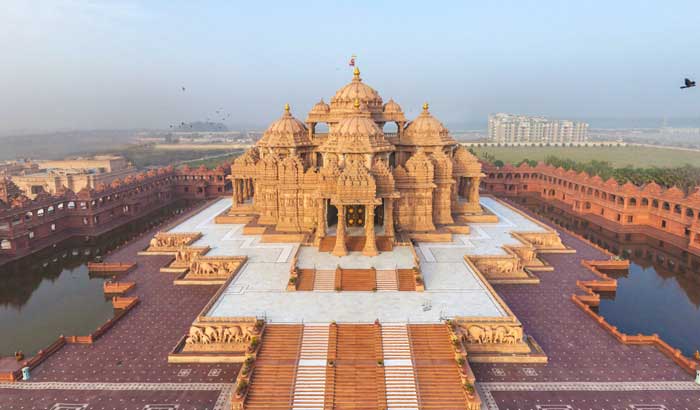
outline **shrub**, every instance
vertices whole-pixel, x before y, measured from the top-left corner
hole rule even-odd
[[[377,360],[377,366],[383,366],[384,363],[383,360],[379,359],[381,360]]]
[[[469,394],[473,394],[475,389],[474,390],[474,386],[470,383],[469,382],[465,382],[464,384],[464,388]]]
[[[289,283],[293,285],[294,284],[297,282],[297,278],[295,277],[291,277],[290,276]]]
[[[236,390],[237,394],[241,395],[244,394],[247,389],[248,385],[248,382],[245,380],[240,380],[237,386]]]

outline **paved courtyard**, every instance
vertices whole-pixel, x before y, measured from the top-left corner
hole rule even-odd
[[[467,235],[455,235],[452,243],[418,243],[417,248],[426,288],[426,292],[290,292],[286,290],[291,260],[298,250],[299,266],[303,268],[334,269],[337,265],[346,268],[365,268],[374,267],[378,269],[410,268],[414,265],[413,255],[408,247],[400,246],[374,257],[367,257],[352,251],[347,257],[339,258],[313,248],[291,243],[261,243],[260,235],[242,235],[243,224],[215,224],[214,218],[229,207],[230,201],[223,198],[204,211],[174,228],[170,232],[202,232],[203,236],[192,245],[212,247],[208,255],[247,255],[249,260],[206,315],[214,317],[229,317],[252,316],[264,317],[271,323],[326,323],[333,322],[372,323],[376,318],[385,323],[437,323],[452,316],[501,317],[506,315],[506,310],[463,260],[465,254],[485,255],[504,254],[502,246],[520,243],[509,234],[514,231],[531,232],[543,232],[545,228],[491,198],[482,198],[482,204],[499,217],[499,224],[471,224],[473,232]]]

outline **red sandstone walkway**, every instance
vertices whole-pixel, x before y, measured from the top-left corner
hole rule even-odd
[[[570,296],[575,293],[581,293],[575,285],[576,280],[597,279],[594,275],[579,263],[584,259],[610,259],[607,255],[587,243],[563,231],[559,231],[563,242],[577,250],[576,254],[550,254],[541,256],[555,268],[553,272],[537,272],[541,280],[540,285],[500,285],[495,288],[523,324],[525,331],[537,340],[549,357],[549,363],[545,365],[478,364],[472,366],[478,382],[491,382],[512,383],[515,389],[515,383],[554,382],[632,382],[673,381],[692,382],[693,378],[655,348],[650,346],[628,346],[618,342],[572,302]],[[502,392],[494,393],[495,404],[501,408],[522,409],[535,408],[539,405],[556,404],[563,410],[567,404],[575,408],[613,408],[612,402],[591,401],[598,397],[619,397],[621,401],[613,403],[620,408],[633,401],[664,403],[667,397],[700,397],[700,389],[692,392],[656,392],[650,395],[639,392],[618,392],[602,395],[598,392]],[[697,402],[688,408],[698,408]],[[649,401],[650,396],[660,400]],[[559,399],[549,402],[554,397]]]
[[[159,273],[159,268],[169,262],[170,256],[138,256],[137,252],[143,250],[154,233],[165,228],[157,227],[109,256],[105,261],[114,262],[137,262],[137,269],[119,279],[136,282],[136,288],[129,292],[129,296],[136,295],[142,301],[101,338],[91,345],[70,344],[66,346],[33,371],[30,383],[47,382],[93,382],[126,383],[142,382],[153,383],[202,383],[213,384],[230,383],[235,378],[240,364],[167,364],[167,354],[187,331],[194,319],[217,290],[219,286],[173,286],[174,274]],[[221,390],[219,386],[216,391],[180,393],[165,392],[155,384],[151,390],[139,392],[128,390],[109,391],[67,390],[44,390],[20,391],[0,388],[0,410],[23,398],[36,404],[32,408],[51,408],[38,403],[52,404],[60,402],[77,403],[90,403],[93,408],[101,408],[100,403],[113,403],[119,410],[128,403],[164,403],[178,404],[181,408],[213,409]],[[172,222],[172,226],[202,208],[198,207]],[[134,404],[128,408],[144,409],[144,404]]]

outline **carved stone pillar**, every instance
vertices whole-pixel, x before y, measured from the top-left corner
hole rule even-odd
[[[317,223],[316,234],[314,242],[314,246],[320,246],[322,240],[326,235],[326,220],[325,199],[320,199],[319,204],[317,218]]]
[[[365,229],[366,237],[364,246],[363,251],[363,255],[368,256],[374,256],[378,255],[378,252],[376,244],[376,237],[374,229],[374,219],[375,213],[373,204],[366,205],[366,214]]]
[[[347,250],[345,242],[345,206],[339,204],[338,209],[338,219],[335,245],[332,254],[336,256],[343,256],[347,255]]]
[[[385,235],[392,238],[395,234],[394,230],[393,211],[393,199],[387,198],[384,202],[384,225]]]
[[[233,192],[234,190],[233,197],[233,206],[237,206],[240,202],[239,198],[240,196],[240,191],[239,180],[237,179],[233,179]]]
[[[479,200],[479,193],[480,177],[472,177],[470,182],[471,182],[470,186],[468,199],[469,203],[474,204],[478,204]]]

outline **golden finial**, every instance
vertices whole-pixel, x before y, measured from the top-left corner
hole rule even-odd
[[[359,79],[360,73],[360,71],[358,67],[356,66],[353,71],[354,77]]]
[[[360,107],[360,102],[359,98],[355,98],[354,103],[353,105],[355,109],[359,109]]]
[[[429,105],[426,101],[423,105],[423,109],[424,111],[428,111],[429,107]]]
[[[290,106],[287,102],[284,107],[285,112],[288,113],[290,112]]]

